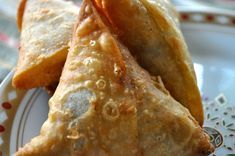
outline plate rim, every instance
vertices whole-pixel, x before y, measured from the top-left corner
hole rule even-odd
[[[179,6],[175,9],[179,12],[180,20],[181,24],[189,23],[198,24],[204,24],[215,25],[225,27],[235,28],[235,11],[228,10],[216,8],[206,7],[201,7],[195,8],[191,6]]]
[[[230,16],[235,18],[235,11],[234,11],[230,9],[217,8],[213,7],[202,7],[186,6],[176,6],[176,10],[180,12],[187,12],[192,13],[190,12],[204,13],[217,14],[221,15],[225,15]]]

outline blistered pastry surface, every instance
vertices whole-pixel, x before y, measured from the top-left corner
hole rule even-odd
[[[17,75],[39,64],[53,55],[65,48],[68,48],[68,43],[72,36],[72,32],[73,26],[77,18],[78,13],[79,9],[73,3],[57,0],[27,0],[25,4],[20,4],[25,6],[23,11],[22,16],[17,18],[22,18],[21,29],[20,46],[19,59],[17,69]]]
[[[192,61],[180,29],[179,30],[178,15],[168,0],[128,0],[124,1],[106,0],[95,0],[98,8],[108,19],[112,25],[112,28],[117,31],[118,37],[136,58],[138,63],[147,70],[154,76],[161,76],[166,88],[174,98],[188,108],[192,114],[202,126],[203,120],[203,111],[201,99],[199,91],[197,87],[196,79]]]
[[[164,90],[164,86],[154,84],[149,74],[140,67],[138,65],[128,51],[109,31],[97,13],[90,0],[85,0],[83,3],[72,41],[71,46],[58,88],[49,103],[50,107],[49,117],[43,126],[40,135],[35,138],[16,153],[16,155],[79,155],[122,156],[127,156],[140,155],[153,156],[157,154],[161,156],[170,155],[186,155],[193,156],[206,155],[213,149],[210,144],[208,138],[200,127],[187,110],[177,102]]]

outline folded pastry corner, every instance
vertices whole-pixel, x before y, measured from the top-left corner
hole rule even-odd
[[[190,55],[188,49],[178,25],[178,15],[173,8],[173,5],[167,0],[122,0],[118,1],[114,0],[93,0],[97,9],[103,14],[104,14],[111,24],[112,28],[118,36],[118,37],[136,58],[139,64],[153,75],[161,77],[166,88],[174,98],[187,108],[197,121],[202,125],[204,120],[202,103],[200,93],[197,85],[195,73]]]
[[[58,87],[49,102],[50,108],[48,118],[44,124],[39,135],[33,139],[15,154],[17,156],[58,155],[105,156],[157,156],[175,155],[194,156],[203,156],[209,154],[213,149],[208,137],[187,110],[176,101],[166,92],[162,91],[165,88],[160,84],[155,86],[149,74],[138,65],[130,54],[127,48],[112,35],[107,27],[103,17],[101,18],[90,0],[84,0],[80,12],[77,24],[74,31],[71,45]]]
[[[67,2],[62,0],[21,0],[18,10],[18,15],[17,19],[18,27],[21,33],[20,38],[19,60],[16,68],[14,77],[12,82],[14,87],[19,88],[26,89],[50,85],[52,83],[57,82],[61,74],[64,63],[66,59],[68,48],[68,43],[71,38],[72,34],[72,29],[77,17],[79,11],[78,7],[71,2]]]

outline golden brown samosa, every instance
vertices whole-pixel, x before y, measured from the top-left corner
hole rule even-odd
[[[174,98],[186,107],[200,124],[203,125],[203,110],[200,93],[197,86],[195,73],[190,55],[186,44],[179,28],[178,27],[178,19],[173,7],[168,0],[97,0],[93,0],[98,10],[106,16],[111,24],[113,29],[124,44],[137,59],[137,62],[154,76],[161,76],[166,88]]]
[[[14,77],[13,78],[13,85],[17,88],[29,89],[30,88],[42,86],[46,86],[58,81],[67,55],[68,43],[71,38],[73,26],[76,20],[79,11],[78,7],[71,2],[67,2],[62,0],[21,0],[20,5],[18,11],[18,26],[21,33],[20,36],[20,45],[19,58]]]
[[[42,127],[40,135],[33,139],[16,153],[16,156],[50,156],[54,155],[59,156],[71,156],[75,155],[80,156],[166,156],[170,155],[181,156],[203,156],[209,154],[213,149],[206,134],[190,114],[187,109],[182,106],[169,95],[161,85],[158,89],[147,72],[140,68],[128,51],[110,32],[97,12],[90,0],[84,0],[73,36],[71,47],[62,74],[59,84],[53,97],[49,100],[50,108],[49,115],[47,120]]]

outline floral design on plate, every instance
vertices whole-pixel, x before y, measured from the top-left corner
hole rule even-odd
[[[204,97],[203,99],[205,114],[205,118],[204,129],[210,137],[211,141],[215,148],[230,154],[234,154],[235,152],[235,107],[230,104],[229,103],[225,95],[221,93],[216,97],[212,100],[208,100],[210,99],[208,97]],[[215,150],[215,153],[211,155],[214,156],[216,152]]]
[[[205,132],[210,136],[210,140],[214,147],[217,148],[221,146],[223,142],[223,137],[221,133],[215,129],[210,127],[204,127]]]

